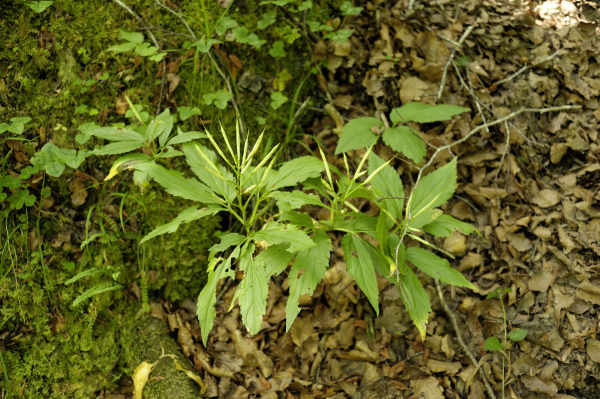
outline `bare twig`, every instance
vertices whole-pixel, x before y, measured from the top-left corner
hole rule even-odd
[[[478,104],[497,118],[498,116],[493,110],[484,103],[481,100],[471,89],[466,83],[457,69],[457,74],[461,83],[461,85],[474,99]],[[543,147],[544,145],[540,144],[526,136],[517,126],[510,122],[508,122],[509,126],[516,130],[528,143]],[[457,68],[457,66],[453,61],[453,65]]]
[[[136,13],[124,3],[120,0],[112,0],[123,8],[135,18],[136,18],[143,27],[148,30],[148,35],[157,49],[161,50],[161,47],[152,32],[149,25]],[[163,67],[159,99],[158,100],[156,115],[160,114],[164,92],[166,73],[166,63],[163,59],[162,63]]]
[[[167,6],[163,4],[158,0],[155,0],[155,3],[161,7],[168,11],[180,19],[194,40],[198,40],[194,32],[189,25],[183,16],[179,13]]]
[[[181,37],[193,38],[191,35],[179,33],[164,29],[160,28],[152,27],[145,28],[147,27],[139,27],[138,30],[151,30],[160,32],[164,32],[164,36],[170,35],[183,36]]]
[[[440,0],[435,0],[437,5],[438,5],[441,10],[447,26],[450,25],[450,21],[447,13],[443,5]]]
[[[487,119],[481,108],[480,102],[475,99],[475,103],[479,113],[484,123],[487,123]],[[469,92],[473,94],[474,97],[476,95],[475,94],[472,82],[469,71],[467,68],[466,73],[467,79],[469,86],[470,91]],[[452,64],[456,66],[456,73],[459,74],[461,73],[455,63]],[[486,132],[489,133],[489,128],[486,128]]]
[[[497,86],[512,80],[514,79],[521,74],[526,71],[550,60],[551,60],[561,53],[561,50],[557,50],[556,52],[540,61],[530,65],[522,67],[522,68],[508,77],[499,81],[495,82],[496,83],[492,84]]]
[[[457,319],[455,315],[443,298],[441,287],[439,280],[435,279],[436,288],[438,295],[440,301],[447,315],[451,320],[455,333],[457,339],[463,350],[467,355],[472,362],[473,366],[477,367],[478,363],[476,359],[464,341],[459,328]],[[481,368],[479,368],[479,372],[482,380],[491,399],[496,399],[495,394],[490,385],[485,374]]]
[[[498,190],[497,181],[499,174],[503,164],[504,160],[509,148],[510,136],[510,131],[507,121],[503,124],[505,125],[506,135],[505,147],[502,154],[499,166],[498,165],[494,179],[494,185],[496,190],[496,194],[498,194]],[[497,195],[498,208],[500,209],[501,207],[500,201],[500,197],[501,196]]]
[[[441,99],[442,94],[445,83],[446,78],[448,69],[451,63],[453,62],[457,49],[453,49],[447,62],[445,65],[439,90],[437,96],[438,100]],[[473,26],[469,26],[465,31],[461,37],[458,42],[459,45],[463,45],[462,44],[470,34],[474,28]]]

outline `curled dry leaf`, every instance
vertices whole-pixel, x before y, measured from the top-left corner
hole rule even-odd
[[[574,242],[569,235],[564,229],[562,226],[559,226],[558,231],[558,236],[561,243],[565,249],[565,253],[567,254],[573,250],[576,247]]]
[[[544,240],[550,240],[552,236],[552,229],[547,227],[539,226],[538,226],[531,232],[535,235],[540,238]]]
[[[145,361],[144,361],[138,365],[135,370],[132,377],[134,385],[134,399],[143,399],[143,390],[148,380],[149,375],[152,371],[158,362],[151,364]]]

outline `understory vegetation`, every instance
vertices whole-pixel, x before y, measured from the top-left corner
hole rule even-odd
[[[498,183],[527,169],[533,149],[512,154],[510,148],[537,142],[527,134],[527,119],[582,111],[581,102],[557,91],[549,97],[533,96],[518,107],[503,93],[503,106],[493,106],[496,89],[528,70],[551,64],[560,53],[538,50],[536,62],[505,80],[490,77],[470,35],[480,35],[466,10],[449,17],[442,3],[434,24],[448,25],[436,35],[418,22],[430,10],[407,1],[389,5],[337,0],[198,1],[120,0],[101,2],[15,1],[0,9],[0,357],[2,398],[175,397],[277,397],[310,394],[323,398],[345,393],[355,397],[381,380],[398,382],[380,389],[395,398],[426,393],[440,399],[439,387],[468,398],[512,394],[515,353],[538,339],[538,325],[511,320],[517,296],[538,288],[512,282],[517,265],[497,285],[495,270],[477,278],[475,268],[485,269],[481,254],[503,241],[514,258],[531,249],[531,239],[498,219],[514,217],[502,208],[502,199],[518,192],[515,181]],[[464,300],[458,306],[474,326],[472,343],[464,344],[453,309],[448,306],[440,283]],[[364,369],[341,373],[341,363],[324,352],[348,350],[341,330],[362,331],[355,347],[341,356]],[[450,360],[458,350],[466,354],[452,366],[452,383],[431,376],[449,370],[428,360],[429,350]],[[302,362],[297,368],[271,350],[277,364],[262,352],[265,347],[282,349],[294,342]],[[555,193],[530,183],[538,213],[559,203]],[[485,324],[485,337],[473,309],[482,301],[495,313],[494,327]],[[407,373],[417,351],[428,374]],[[383,367],[357,390],[357,375],[370,376],[370,361]],[[552,164],[559,164],[568,147],[551,146]],[[566,117],[543,121],[545,128],[558,130]],[[527,236],[550,240],[550,233],[535,228],[543,217]],[[492,187],[479,187],[466,181],[471,166],[478,181]],[[580,152],[586,146],[569,135],[569,149]],[[440,311],[459,343],[449,343]],[[565,249],[570,241],[561,224],[557,234]],[[486,357],[478,365],[472,353],[477,346]],[[392,43],[396,38],[409,50],[393,52]],[[588,205],[577,208],[593,215],[591,188]],[[382,38],[365,40],[373,26]],[[597,80],[587,75],[584,80],[597,92]],[[515,226],[527,225],[532,218],[521,215]],[[493,160],[494,173],[480,165]],[[542,242],[540,251],[557,252]],[[411,67],[418,76],[401,75]],[[490,217],[479,211],[494,208]]]

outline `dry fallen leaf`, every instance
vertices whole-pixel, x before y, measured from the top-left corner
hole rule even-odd
[[[206,392],[207,388],[207,386],[198,375],[189,370],[184,369],[179,363],[178,361],[174,360],[175,365],[177,370],[183,371],[188,377],[198,383],[201,389],[201,393],[203,396]]]
[[[428,377],[428,378],[416,380],[412,380],[410,385],[414,392],[414,396],[417,398],[422,397],[428,399],[444,399],[443,392],[443,388],[439,385],[439,381],[433,377]]]
[[[512,233],[508,233],[507,236],[509,243],[517,250],[521,252],[525,252],[530,250],[533,246],[531,241],[525,237],[523,233],[516,234]]]
[[[143,399],[143,390],[148,380],[149,375],[152,371],[158,362],[150,364],[144,361],[137,366],[134,372],[132,377],[134,385],[134,399]]]
[[[547,208],[551,207],[555,205],[559,202],[561,197],[558,191],[547,189],[545,189],[538,192],[531,197],[531,202],[537,205],[542,208]]]

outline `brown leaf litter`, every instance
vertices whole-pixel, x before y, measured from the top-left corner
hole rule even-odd
[[[399,291],[380,280],[380,311],[378,317],[348,275],[339,248],[335,249],[328,275],[312,297],[301,298],[302,311],[288,334],[285,330],[285,305],[289,286],[285,275],[271,283],[269,304],[260,333],[249,339],[241,324],[238,307],[227,313],[236,287],[230,287],[216,307],[218,315],[206,349],[202,347],[196,315],[184,306],[171,314],[181,346],[208,385],[207,396],[225,398],[485,398],[491,389],[496,397],[527,398],[600,398],[600,341],[597,336],[600,295],[600,147],[598,143],[600,64],[598,59],[597,12],[586,2],[530,2],[527,9],[496,0],[420,3],[406,1],[365,3],[362,14],[348,19],[347,26],[355,31],[347,46],[324,40],[313,45],[312,61],[328,60],[317,81],[329,100],[311,130],[333,154],[342,121],[367,114],[383,117],[393,108],[411,101],[460,105],[474,110],[449,122],[416,126],[421,137],[433,146],[443,146],[464,137],[475,126],[520,109],[579,104],[583,110],[542,114],[522,114],[505,124],[485,129],[447,153],[440,154],[433,167],[458,155],[459,183],[456,194],[444,211],[477,227],[482,236],[455,234],[445,240],[427,237],[457,257],[453,265],[480,289],[478,294],[455,287],[443,287],[443,298],[459,327],[455,329],[437,294],[433,279],[419,274],[433,305],[424,343],[402,307]],[[509,331],[519,328],[529,332],[523,341],[508,345],[503,354],[482,349],[488,337],[504,338],[505,327]],[[407,190],[412,186],[418,169],[398,159],[394,164]],[[485,296],[501,287],[511,291],[503,296],[507,322],[499,299]],[[376,205],[366,203],[357,205],[365,212],[376,212]],[[377,152],[390,160],[391,150],[381,145]],[[452,56],[464,65],[455,68],[446,62]],[[329,161],[343,169],[343,161],[330,156]],[[248,88],[255,81],[243,72]],[[460,38],[469,28],[469,36],[459,44]],[[361,157],[361,150],[349,158]]]

